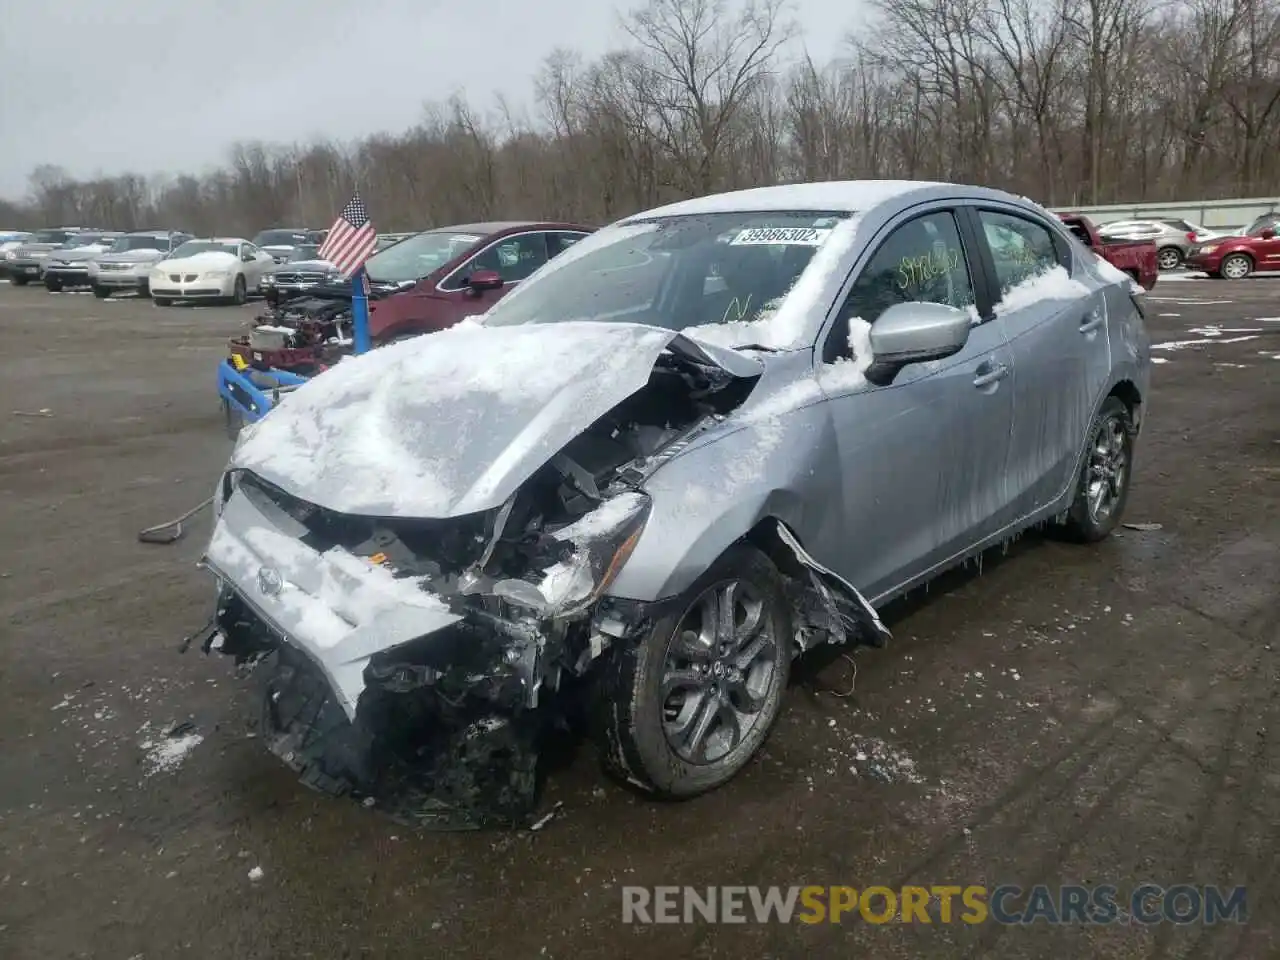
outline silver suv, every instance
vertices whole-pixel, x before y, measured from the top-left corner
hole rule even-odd
[[[88,265],[88,281],[96,297],[105,298],[120,291],[134,291],[144,296],[149,294],[148,279],[151,266],[166,258],[173,249],[192,238],[188,233],[170,231],[139,231],[119,237],[110,249],[94,258]]]
[[[1099,226],[1098,230],[1103,239],[1122,240],[1149,240],[1157,245],[1159,269],[1170,270],[1178,268],[1192,248],[1218,234],[1201,226],[1179,218],[1170,219],[1118,221]]]

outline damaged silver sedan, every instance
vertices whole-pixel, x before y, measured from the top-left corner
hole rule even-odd
[[[889,635],[876,610],[888,601],[1038,524],[1058,524],[1082,541],[1103,539],[1117,524],[1126,499],[1151,362],[1140,297],[1127,277],[1091,256],[1043,208],[1001,192],[944,184],[874,181],[766,188],[697,199],[631,217],[575,244],[477,320],[347,360],[302,387],[242,435],[217,491],[218,518],[204,561],[217,579],[216,611],[204,642],[264,676],[263,721],[270,746],[315,788],[357,796],[424,823],[520,822],[534,803],[540,746],[556,727],[586,725],[609,772],[650,794],[687,798],[724,784],[756,753],[776,721],[794,658],[820,644],[883,644]]]

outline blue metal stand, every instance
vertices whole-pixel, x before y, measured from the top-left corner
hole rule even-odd
[[[280,394],[307,382],[308,378],[274,368],[264,371],[248,369],[240,370],[230,359],[220,362],[218,369],[218,389],[230,427],[233,420],[252,423],[261,419],[279,402]],[[350,279],[352,294],[352,332],[354,353],[360,355],[372,349],[369,320],[368,299],[364,283],[364,267],[355,272]]]
[[[357,355],[367,352],[371,349],[369,321],[368,300],[365,288],[365,270],[361,267],[353,273],[350,280],[352,291],[352,319],[354,351]]]

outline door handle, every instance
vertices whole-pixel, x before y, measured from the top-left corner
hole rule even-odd
[[[974,377],[973,385],[978,388],[985,387],[1004,379],[1008,374],[1009,370],[1007,366],[1003,364],[997,364],[989,368],[986,372],[980,373]]]
[[[1079,327],[1080,333],[1088,333],[1098,328],[1103,322],[1104,318],[1100,311],[1094,310],[1089,313]]]

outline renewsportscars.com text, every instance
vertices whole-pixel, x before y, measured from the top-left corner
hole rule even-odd
[[[1046,924],[1209,924],[1247,921],[1247,888],[1179,884],[1167,886],[1145,883],[1124,890],[1114,885],[1017,886],[945,885],[889,887],[816,886],[622,887],[622,919],[624,923],[838,923],[842,922],[948,924],[953,923]]]

